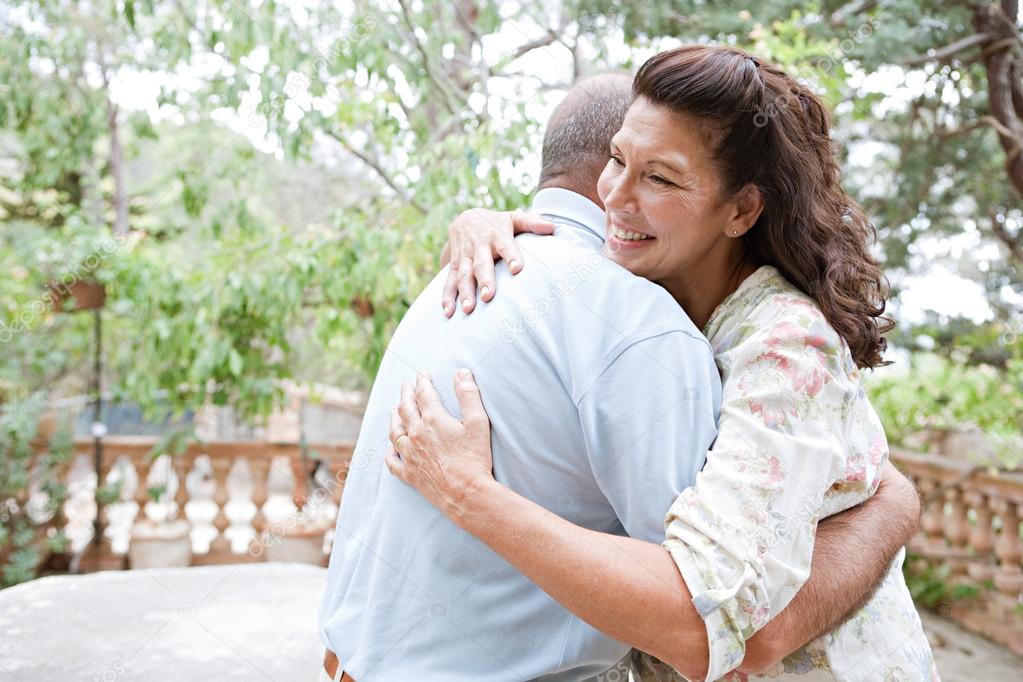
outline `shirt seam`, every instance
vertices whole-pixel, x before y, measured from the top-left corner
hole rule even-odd
[[[580,404],[602,375],[608,371],[618,359],[622,355],[631,348],[643,342],[673,333],[683,334],[707,349],[713,358],[714,353],[709,341],[701,335],[676,326],[667,327],[663,326],[635,333],[616,344],[603,355],[606,361],[601,364],[601,368],[588,380],[583,382],[572,397],[573,403],[578,411]]]

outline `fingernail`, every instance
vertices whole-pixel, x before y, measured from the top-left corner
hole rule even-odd
[[[509,264],[509,268],[512,270],[517,270],[521,265],[520,261],[517,259],[512,259]]]
[[[460,380],[468,380],[470,377],[470,372],[466,369],[463,368],[458,370],[456,374]]]
[[[451,302],[446,302],[443,304],[443,308],[445,312],[450,314],[451,310],[453,306]]]
[[[469,298],[466,298],[462,300],[462,302],[463,310],[468,311],[471,305],[471,302]]]
[[[485,286],[484,285],[481,289],[481,297],[485,298],[488,294],[490,290],[489,291],[489,287]]]

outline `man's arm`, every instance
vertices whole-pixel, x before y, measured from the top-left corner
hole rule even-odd
[[[829,631],[856,613],[870,598],[885,576],[895,555],[919,529],[920,499],[913,485],[888,462],[876,494],[860,505],[822,521],[818,525],[809,579],[785,609],[747,641],[746,656],[739,670],[750,674],[764,671],[808,642]],[[856,552],[856,562],[848,561],[852,547]]]

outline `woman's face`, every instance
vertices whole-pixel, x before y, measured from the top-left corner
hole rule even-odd
[[[719,178],[710,156],[709,142],[693,121],[640,97],[629,108],[622,127],[611,142],[611,156],[598,182],[598,195],[604,204],[608,220],[606,249],[612,259],[635,274],[661,283],[671,290],[670,282],[694,266],[727,262],[727,251],[739,247],[736,238],[749,228],[736,218],[737,202],[723,200]]]

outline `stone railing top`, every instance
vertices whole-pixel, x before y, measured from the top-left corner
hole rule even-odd
[[[13,680],[73,679],[84,680],[147,679],[180,682],[199,680],[315,680],[324,651],[317,632],[318,609],[325,583],[326,569],[306,565],[264,563],[134,571],[110,571],[86,575],[47,577],[0,591],[0,661]]]
[[[945,455],[916,452],[893,446],[890,451],[893,462],[906,472],[915,477],[930,479],[941,485],[955,485],[978,491],[991,496],[1004,498],[1017,503],[1023,503],[1023,470],[993,470],[987,467],[949,458]]]

